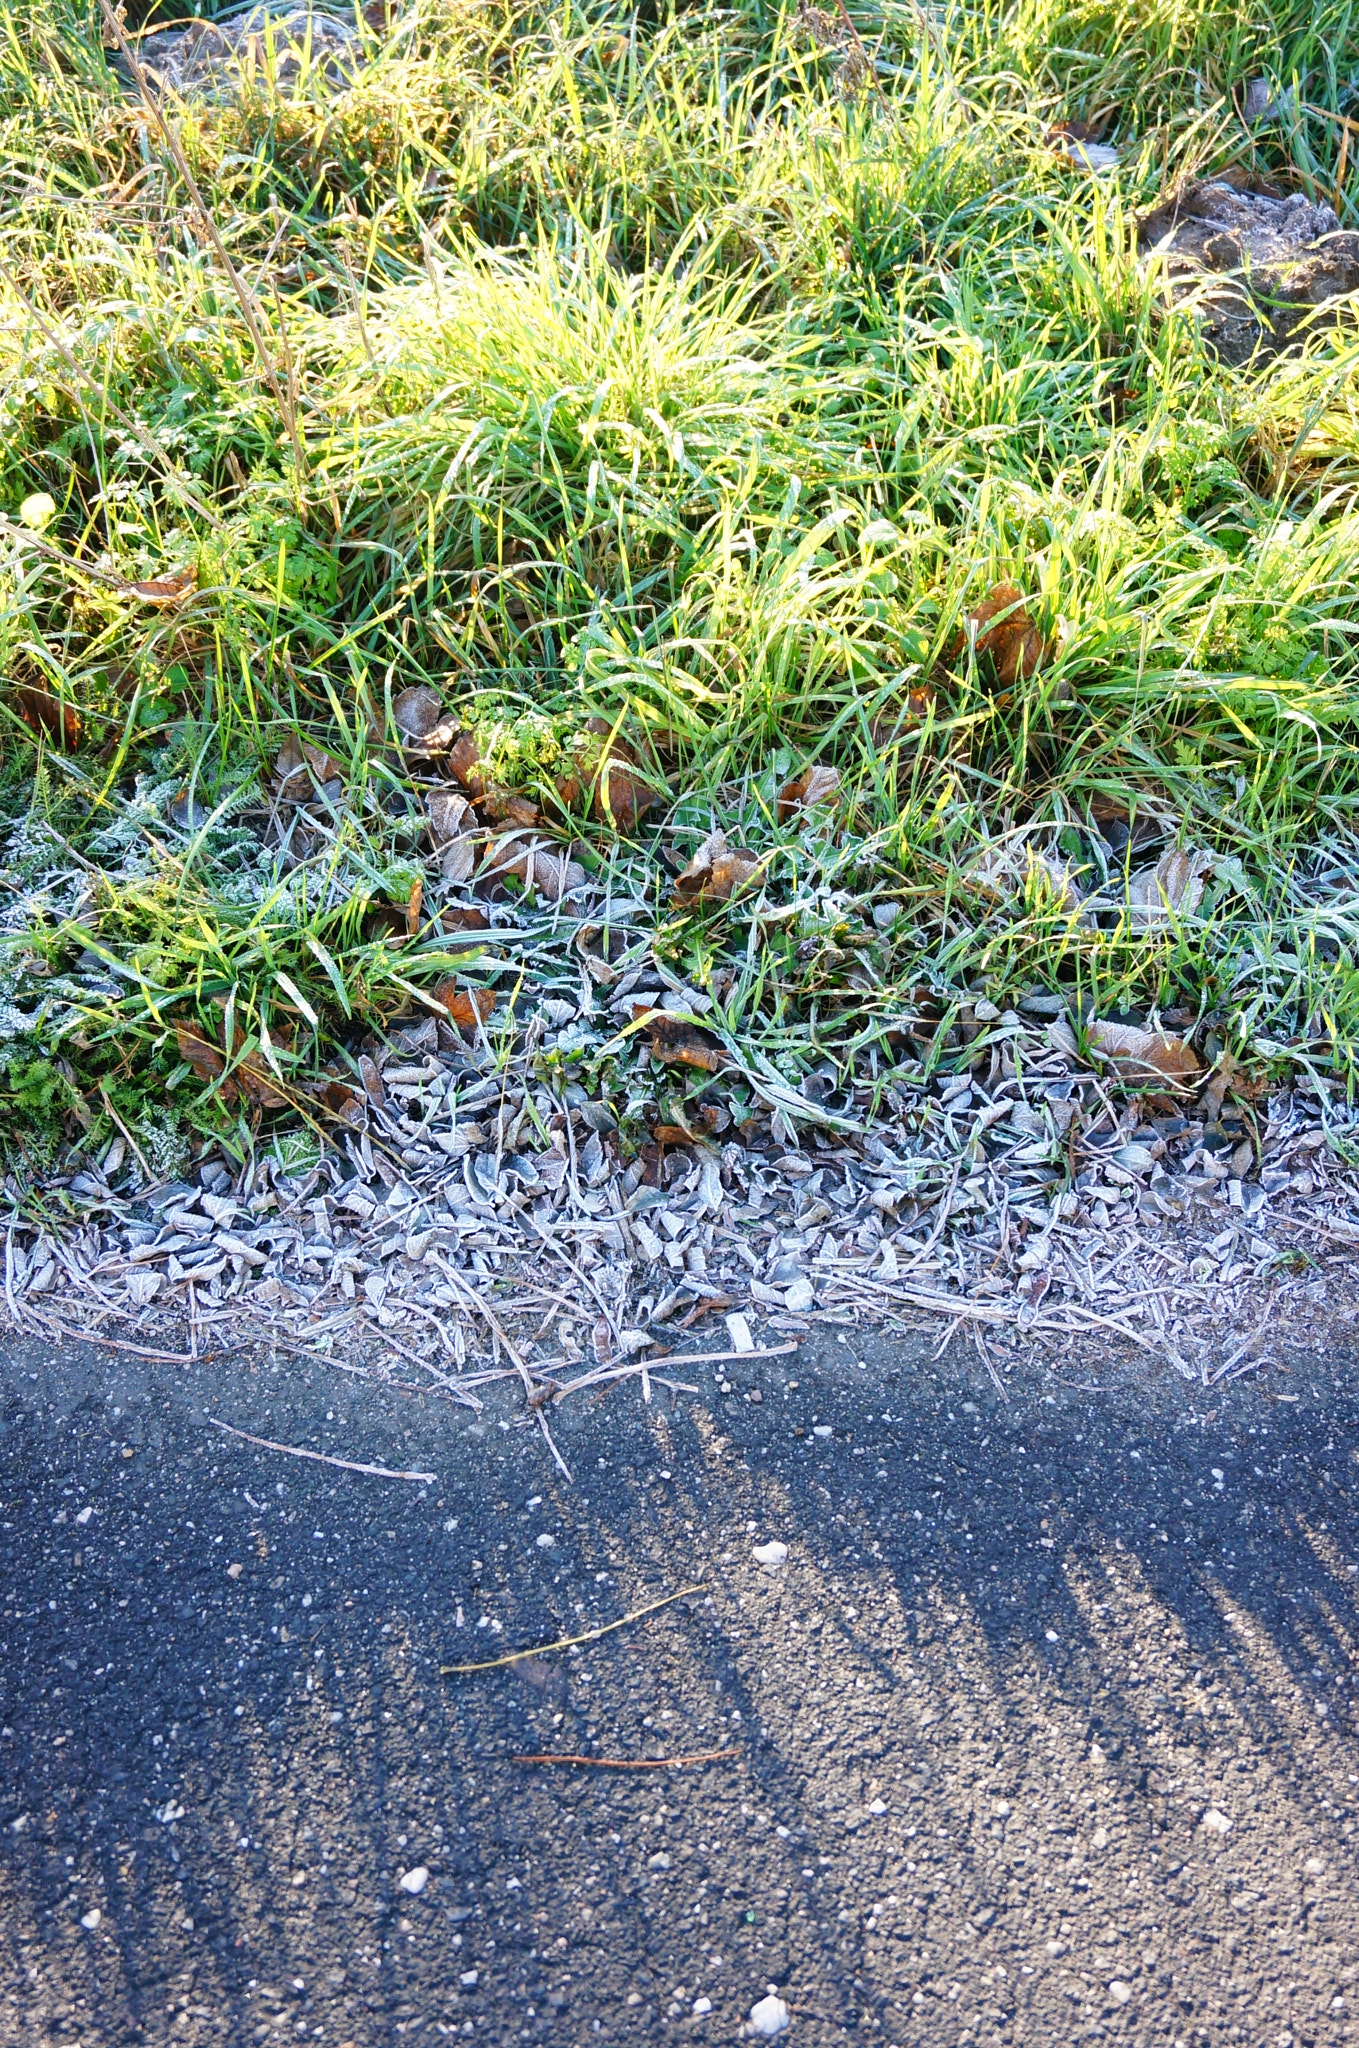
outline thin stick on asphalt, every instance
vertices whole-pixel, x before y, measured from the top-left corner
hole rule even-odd
[[[601,1758],[571,1754],[549,1754],[515,1755],[510,1758],[511,1762],[524,1765],[567,1765],[631,1771],[667,1769],[738,1758],[742,1753],[738,1748],[673,1757],[632,1760]]]
[[[427,1484],[436,1484],[436,1474],[420,1471],[399,1471],[375,1465],[355,1462],[306,1449],[284,1445],[237,1429],[210,1415],[206,1420],[219,1429],[253,1445],[284,1454],[369,1476]]]
[[[749,1351],[727,1350],[712,1352],[690,1352],[674,1351],[658,1353],[645,1361],[651,1371],[661,1366],[679,1364],[687,1366],[695,1364],[744,1360],[753,1361],[786,1355],[798,1351],[800,1340],[796,1339],[780,1345],[753,1349]]]
[[[581,1634],[542,1645],[532,1646],[511,1652],[492,1660],[440,1667],[441,1675],[466,1675],[508,1666],[527,1658],[546,1655],[594,1641],[618,1629],[640,1620],[687,1596],[703,1589],[703,1582],[694,1582],[663,1598],[630,1612],[617,1620]]]
[[[504,1348],[522,1379],[526,1397],[532,1405],[534,1382],[525,1363],[489,1305],[468,1287],[463,1276],[443,1259],[437,1261],[456,1292],[469,1304],[481,1313]],[[541,1408],[536,1406],[532,1411],[554,1460],[569,1484],[574,1484],[573,1477],[554,1441]]]
[[[479,1413],[483,1411],[484,1404],[464,1388],[443,1374],[433,1365],[379,1326],[373,1318],[365,1318],[378,1340],[426,1371],[460,1403]]]
[[[140,1346],[129,1342],[108,1337],[96,1332],[72,1329],[30,1304],[26,1304],[27,1312],[56,1335],[69,1341],[91,1343],[121,1350],[146,1360],[187,1366],[204,1362],[218,1355],[214,1353],[205,1354],[196,1360],[188,1355]]]

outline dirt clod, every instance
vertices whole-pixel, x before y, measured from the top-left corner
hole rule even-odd
[[[1257,353],[1275,354],[1295,336],[1313,310],[1359,291],[1359,235],[1342,231],[1331,207],[1313,204],[1300,193],[1283,196],[1223,179],[1194,184],[1169,197],[1138,223],[1138,247],[1146,257],[1163,259],[1174,300],[1193,299],[1203,319],[1205,335],[1216,352],[1230,363],[1244,363]]]

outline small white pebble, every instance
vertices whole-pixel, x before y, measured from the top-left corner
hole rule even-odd
[[[87,1525],[91,1518],[94,1511],[92,1506],[87,1506],[79,1511],[74,1518],[76,1523],[82,1526]]]
[[[423,1891],[429,1879],[429,1872],[426,1866],[416,1866],[405,1872],[399,1880],[399,1888],[408,1894],[417,1895]]]
[[[694,2016],[701,2016],[710,2013],[713,2009],[711,2000],[704,1996],[693,2001],[692,2012]]]
[[[476,1986],[479,1980],[479,1973],[475,1968],[461,1973],[459,1980],[460,1985],[466,1988],[471,1988]]]
[[[762,2038],[772,2038],[787,2030],[791,2021],[787,2005],[777,1994],[775,1987],[771,1986],[767,1995],[753,2006],[750,2013],[750,2024],[753,2031]]]
[[[1122,1980],[1113,1980],[1109,1986],[1110,1997],[1116,2004],[1125,2005],[1130,2002],[1133,1994],[1130,1986]]]
[[[824,1425],[814,1425],[812,1432],[813,1436],[820,1439],[829,1439],[833,1434],[833,1426]]]
[[[772,1540],[765,1544],[755,1546],[752,1551],[752,1558],[768,1571],[777,1571],[785,1562],[788,1555],[788,1545],[776,1540]]]
[[[539,1534],[536,1540],[537,1547],[544,1549],[555,1547],[555,1538],[548,1531]]]
[[[80,1923],[84,1928],[91,1931],[97,1928],[101,1923],[102,1915],[99,1909],[95,1908],[81,1916]]]
[[[1233,1824],[1230,1818],[1215,1807],[1210,1807],[1203,1816],[1200,1826],[1207,1832],[1224,1837]]]
[[[868,1812],[872,1815],[879,1816],[885,1814],[888,1810],[886,1803],[880,1799],[875,1799],[868,1805]]]

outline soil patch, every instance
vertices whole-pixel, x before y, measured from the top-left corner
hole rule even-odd
[[[1301,193],[1281,197],[1259,188],[1222,179],[1194,184],[1172,196],[1138,223],[1138,249],[1163,258],[1175,301],[1194,299],[1215,352],[1231,363],[1244,363],[1257,353],[1276,354],[1306,326],[1310,314],[1359,290],[1359,235],[1343,232],[1332,208],[1311,203]]]

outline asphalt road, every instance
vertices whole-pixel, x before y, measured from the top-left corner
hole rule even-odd
[[[789,2008],[793,2044],[1174,2043],[1328,2044],[1359,2040],[1356,1875],[1356,1374],[1347,1360],[1209,1394],[1153,1374],[1087,1392],[1018,1366],[1006,1402],[976,1366],[900,1342],[822,1341],[743,1372],[733,1395],[621,1391],[559,1411],[553,1425],[576,1482],[568,1487],[511,1401],[483,1416],[355,1382],[323,1364],[233,1358],[188,1369],[20,1343],[0,1358],[0,2037],[6,2044],[527,2042],[734,2041],[771,1984]],[[701,1579],[702,1589],[583,1648],[465,1677],[440,1668],[579,1633]],[[211,1428],[208,1413],[281,1441],[437,1475],[430,1485],[371,1478],[262,1451]],[[730,1751],[682,1770],[630,1772],[514,1761],[537,1752],[631,1759]],[[776,1539],[787,1562],[766,1570],[751,1551]]]

